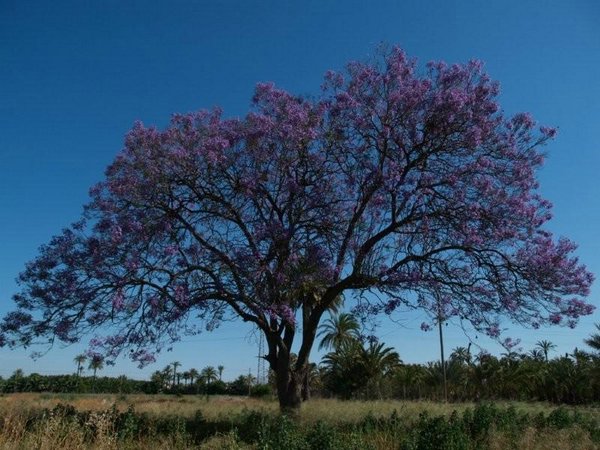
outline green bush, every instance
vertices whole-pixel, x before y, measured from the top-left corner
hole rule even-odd
[[[565,407],[559,407],[554,410],[548,415],[547,420],[547,425],[552,428],[561,429],[568,428],[574,424],[574,418]]]
[[[338,446],[339,438],[338,433],[336,429],[330,425],[326,424],[319,420],[308,432],[306,440],[309,448],[312,450],[331,450],[340,449],[339,444]]]
[[[448,421],[442,416],[430,418],[426,413],[422,413],[417,424],[410,432],[407,440],[402,447],[404,450],[436,450],[440,449],[451,450],[466,450],[470,448],[468,435],[464,432],[463,425],[457,414],[453,414]]]
[[[292,450],[307,450],[310,448],[307,443],[306,436],[299,427],[296,422],[284,415],[282,415],[270,420],[267,427],[263,428],[257,443],[260,450],[277,450],[281,449]]]
[[[249,443],[256,442],[260,436],[267,433],[269,418],[267,414],[261,411],[249,410],[243,410],[235,420],[238,436],[245,442]]]
[[[257,385],[252,387],[250,393],[251,397],[256,397],[261,398],[265,397],[273,395],[272,394],[272,390],[269,384],[259,384]]]
[[[474,441],[479,442],[487,440],[489,434],[497,416],[497,410],[495,406],[491,404],[478,404],[475,408],[470,416],[468,423],[465,419],[465,415],[463,415],[463,420],[465,428],[470,436]]]

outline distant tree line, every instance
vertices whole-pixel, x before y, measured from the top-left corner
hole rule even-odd
[[[576,349],[564,355],[554,355],[557,346],[547,340],[538,341],[534,348],[526,352],[510,350],[498,356],[483,352],[473,353],[470,346],[454,348],[445,362],[448,401],[509,400],[529,400],[571,404],[593,403],[600,401],[600,333],[595,333],[584,341],[591,351]],[[444,400],[443,367],[440,361],[423,364],[404,364],[395,350],[374,339],[367,339],[361,336],[357,319],[349,313],[332,313],[331,318],[320,327],[320,348],[330,350],[323,358],[320,364],[310,363],[302,394],[307,398],[312,395],[345,399],[373,399]],[[275,376],[271,372],[268,384],[258,384],[252,375],[242,375],[230,382],[223,381],[224,366],[183,369],[180,362],[176,361],[153,373],[149,380],[133,380],[124,375],[117,377],[98,377],[97,372],[103,369],[103,360],[78,354],[74,360],[77,366],[76,373],[71,375],[42,375],[34,373],[26,375],[19,368],[7,379],[0,378],[0,392],[115,393],[222,395],[250,395],[255,396],[276,395]],[[83,376],[85,364],[93,376]]]
[[[168,365],[163,369],[156,371],[151,375],[150,380],[136,380],[123,375],[117,377],[97,376],[98,371],[102,370],[105,366],[101,358],[78,355],[73,359],[77,367],[75,374],[57,375],[42,375],[37,373],[25,374],[22,369],[18,369],[8,378],[0,378],[0,393],[31,392],[76,393],[117,393],[128,394],[133,393],[156,394],[160,393],[169,394],[236,395],[254,395],[259,396],[270,394],[270,388],[265,385],[257,385],[254,378],[250,375],[241,375],[233,381],[227,382],[222,380],[224,366],[213,367],[209,365],[200,371],[196,369],[180,370],[182,364],[176,361]],[[83,376],[86,364],[92,376]]]
[[[36,373],[25,375],[21,369],[17,369],[9,378],[0,378],[0,392],[4,393],[27,392],[77,393],[142,393],[151,394],[157,392],[151,381],[143,380],[136,380],[128,378],[124,375],[117,377],[107,377],[79,376],[75,374],[59,375],[43,375]]]
[[[594,334],[584,342],[592,351],[584,351],[576,348],[570,353],[560,356],[554,356],[556,346],[548,340],[541,340],[529,352],[518,352],[511,349],[497,357],[486,352],[472,353],[471,346],[454,348],[445,364],[449,401],[498,400],[533,400],[572,404],[600,402],[600,334]],[[330,349],[319,366],[312,364],[309,375],[309,386],[314,395],[344,398],[380,399],[384,398],[444,400],[443,366],[440,361],[423,364],[404,364],[394,349],[372,339],[366,339],[360,334],[358,322],[350,313],[335,314],[320,327],[320,348]]]

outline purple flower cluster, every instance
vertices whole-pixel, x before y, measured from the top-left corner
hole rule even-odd
[[[431,325],[425,322],[422,322],[420,326],[421,330],[426,332],[431,331],[432,328]]]
[[[273,304],[264,309],[264,311],[270,318],[275,319],[279,318],[285,322],[290,325],[295,325],[296,321],[295,313],[293,309],[287,305],[281,305]]]

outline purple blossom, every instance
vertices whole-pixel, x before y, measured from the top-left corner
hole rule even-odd
[[[138,362],[138,368],[142,368],[149,364],[156,362],[156,358],[155,354],[145,349],[142,349],[132,352],[130,356],[132,360]]]
[[[122,230],[120,226],[117,225],[112,228],[111,235],[111,239],[113,243],[119,243],[121,240],[123,236]]]
[[[93,337],[89,342],[89,346],[92,348],[104,347],[105,339],[98,337]]]
[[[493,338],[495,338],[499,337],[501,332],[499,326],[496,324],[492,324],[485,329],[485,331],[487,335]]]
[[[508,337],[503,340],[502,345],[502,346],[508,350],[511,350],[519,345],[521,341],[520,339],[513,340],[512,338]]]
[[[125,267],[130,271],[136,271],[140,266],[140,261],[136,257],[132,257],[126,260]]]
[[[173,256],[178,254],[179,252],[179,247],[176,245],[173,244],[166,246],[164,250],[164,254],[167,256]]]
[[[174,300],[178,308],[185,308],[189,306],[189,291],[187,286],[182,284],[175,286],[173,296],[174,294]]]
[[[291,325],[295,325],[295,314],[293,310],[289,306],[285,305],[280,305],[274,304],[266,308],[265,311],[268,316],[272,318],[279,318]]]
[[[124,308],[125,302],[124,296],[122,291],[118,290],[113,297],[112,302],[112,306],[115,311],[120,311]]]
[[[556,128],[543,126],[541,127],[540,128],[540,132],[545,136],[549,138],[552,138],[556,136],[558,130]]]
[[[390,299],[386,304],[384,308],[384,310],[385,314],[390,315],[401,303],[401,301],[397,299]]]
[[[556,325],[560,323],[562,319],[562,317],[561,315],[557,313],[554,313],[549,315],[549,322]]]

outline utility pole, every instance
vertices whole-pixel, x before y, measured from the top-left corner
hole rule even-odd
[[[251,368],[249,368],[248,375],[248,396],[252,395],[251,394],[252,379],[251,372]]]
[[[439,335],[440,341],[441,361],[443,376],[444,400],[446,402],[448,401],[447,384],[447,380],[445,360],[444,354],[443,335],[443,326],[442,328],[443,321],[440,315],[438,318]]]
[[[444,401],[447,402],[448,400],[447,385],[447,380],[445,360],[444,354],[443,333],[443,324],[444,320],[441,301],[437,293],[436,297],[438,309],[437,319],[438,323],[439,335],[440,343],[441,361],[443,377]]]

